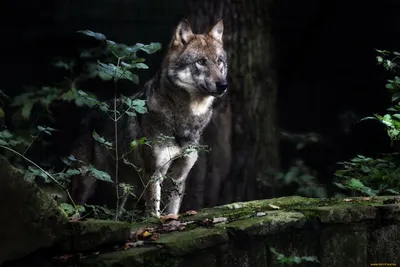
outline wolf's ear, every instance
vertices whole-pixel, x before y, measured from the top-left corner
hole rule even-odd
[[[176,29],[173,40],[173,44],[177,46],[181,44],[184,45],[188,43],[193,36],[194,35],[192,31],[188,21],[185,19],[179,23],[179,24]]]
[[[211,29],[208,34],[213,38],[218,41],[222,43],[222,39],[224,28],[222,19],[220,19]]]

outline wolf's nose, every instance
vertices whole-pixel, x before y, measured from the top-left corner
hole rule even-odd
[[[223,91],[227,89],[228,87],[228,83],[226,83],[216,82],[216,86],[218,91]]]

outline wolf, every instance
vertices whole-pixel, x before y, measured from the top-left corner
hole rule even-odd
[[[166,210],[167,214],[179,214],[187,176],[198,158],[198,153],[195,148],[186,153],[187,149],[199,145],[200,136],[212,116],[214,100],[226,94],[228,87],[227,75],[228,65],[228,59],[223,44],[223,21],[219,20],[206,32],[202,34],[194,34],[188,22],[185,18],[177,26],[160,67],[155,76],[145,84],[142,91],[133,97],[146,100],[147,113],[134,116],[126,116],[125,120],[118,125],[117,140],[111,138],[115,135],[113,124],[107,125],[103,119],[97,119],[92,116],[86,119],[84,129],[77,142],[73,154],[81,162],[90,164],[103,171],[115,174],[115,164],[104,147],[94,140],[91,134],[94,129],[101,136],[108,137],[121,148],[119,153],[123,155],[127,154],[129,161],[142,168],[143,174],[138,182],[137,173],[131,167],[124,164],[118,170],[118,176],[132,184],[141,186],[140,190],[144,190],[143,198],[148,212],[159,217],[161,213],[161,186],[167,174],[172,179],[175,189],[167,193],[168,200]],[[110,196],[99,190],[97,180],[90,176],[74,177],[72,181],[72,196],[78,204],[85,204],[99,191],[99,199]],[[170,137],[161,142],[152,142],[150,146],[144,145],[140,146],[131,153],[126,153],[129,142],[145,137],[149,140],[156,140],[160,135]]]

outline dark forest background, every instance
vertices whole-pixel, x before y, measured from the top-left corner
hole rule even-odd
[[[105,34],[109,39],[126,44],[161,42],[164,48],[168,45],[174,28],[182,18],[188,18],[196,32],[201,32],[222,16],[225,26],[225,42],[230,60],[230,95],[217,103],[217,110],[210,125],[204,134],[204,142],[212,146],[214,153],[202,157],[192,172],[184,208],[196,208],[235,201],[294,194],[295,187],[278,188],[274,181],[275,173],[284,172],[300,159],[307,166],[316,171],[317,183],[327,186],[328,194],[332,194],[331,182],[338,161],[346,160],[358,154],[369,155],[390,150],[390,142],[381,123],[370,121],[357,122],[363,117],[385,112],[390,100],[385,84],[387,74],[376,62],[376,49],[400,49],[400,2],[395,0],[365,1],[272,0],[264,1],[205,0],[201,1],[121,0],[108,1],[100,0],[78,1],[74,0],[16,1],[3,0],[1,4],[1,90],[12,96],[21,93],[24,85],[43,85],[54,79],[50,63],[55,56],[74,57],[79,40],[76,30],[90,30]],[[55,107],[56,128],[60,130],[55,136],[55,142],[51,147],[32,156],[40,159],[49,156],[60,157],[68,154],[84,111],[64,105]],[[165,49],[147,58],[150,70],[139,74],[142,84],[157,71]],[[295,148],[307,132],[314,140],[300,150]],[[110,97],[107,89],[95,84],[97,92],[105,98]]]

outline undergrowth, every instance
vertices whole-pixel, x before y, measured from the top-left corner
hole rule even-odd
[[[362,155],[358,155],[349,161],[339,162],[342,167],[335,174],[336,180],[334,184],[345,192],[353,196],[365,195],[369,196],[384,195],[400,195],[400,155],[396,152],[400,138],[400,82],[399,73],[400,53],[395,51],[376,50],[378,54],[376,58],[379,65],[383,66],[393,77],[387,80],[386,88],[391,96],[391,105],[387,110],[387,114],[382,115],[376,114],[373,116],[362,119],[365,120],[377,120],[385,126],[388,134],[392,142],[394,152],[387,154],[379,154],[374,157],[366,157]]]

